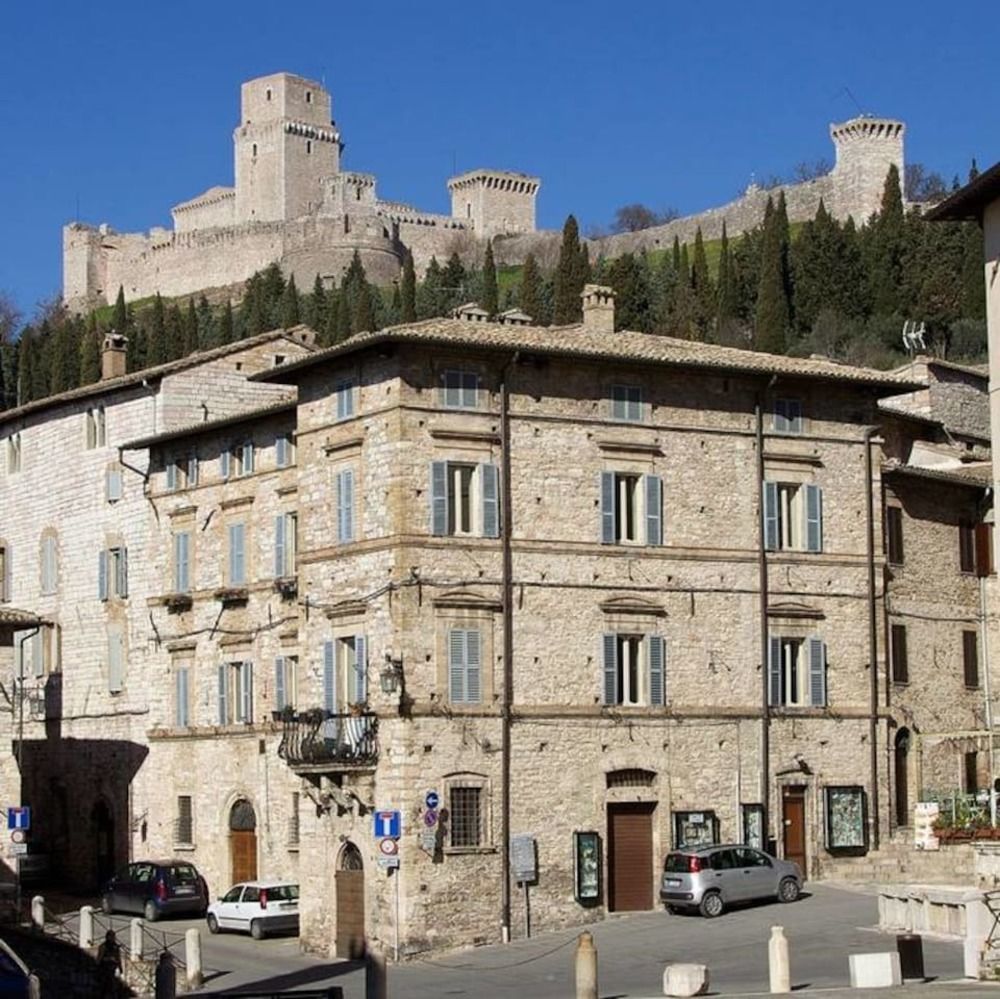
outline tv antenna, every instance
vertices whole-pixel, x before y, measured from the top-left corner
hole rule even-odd
[[[915,320],[905,320],[903,325],[902,340],[904,348],[910,356],[912,358],[918,350],[922,352],[926,350],[925,336],[926,330],[924,322],[917,323]]]

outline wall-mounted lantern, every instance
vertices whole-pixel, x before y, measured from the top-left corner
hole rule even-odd
[[[402,658],[393,658],[390,653],[385,653],[385,664],[379,675],[380,685],[383,692],[391,695],[401,689],[403,679]]]

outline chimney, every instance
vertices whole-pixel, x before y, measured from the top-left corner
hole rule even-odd
[[[614,293],[611,287],[592,284],[586,284],[581,295],[583,304],[583,327],[585,331],[597,333],[614,333]]]
[[[128,339],[127,337],[112,330],[104,337],[101,355],[101,381],[126,375],[126,362]]]

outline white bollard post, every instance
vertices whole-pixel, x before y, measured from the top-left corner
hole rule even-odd
[[[40,932],[44,930],[45,919],[44,912],[44,897],[37,895],[31,899],[31,920],[33,929]]]
[[[186,930],[185,937],[185,953],[186,977],[188,988],[198,988],[203,984],[202,953],[200,932],[196,927]]]
[[[29,975],[28,984],[28,999],[41,999],[41,988],[40,981],[36,975],[32,973]]]
[[[93,934],[93,906],[86,905],[80,908],[79,917],[79,945],[81,949],[92,949],[94,945]]]
[[[143,920],[140,918],[132,918],[130,921],[129,952],[130,958],[134,961],[138,961],[142,959],[143,955]]]
[[[575,963],[576,999],[598,999],[597,951],[591,934],[585,931],[579,935],[576,951]]]
[[[770,982],[770,990],[772,994],[790,992],[790,970],[788,942],[781,926],[772,926],[768,947]]]

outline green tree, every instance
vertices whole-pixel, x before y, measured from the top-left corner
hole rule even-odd
[[[901,305],[899,292],[902,281],[902,261],[904,254],[904,216],[899,171],[893,163],[889,168],[884,186],[880,210],[868,227],[867,238],[868,248],[867,261],[869,276],[871,304],[874,313],[886,316],[896,313]]]
[[[128,335],[128,314],[124,294],[123,286],[120,285],[118,291],[116,300],[112,316],[112,329],[123,335]]]
[[[305,311],[305,320],[307,325],[319,334],[323,334],[325,328],[326,314],[326,294],[321,277],[317,272],[314,282],[312,293],[307,299]]]
[[[652,311],[649,286],[644,265],[631,253],[626,253],[611,262],[608,275],[608,279],[615,292],[615,330],[624,330],[648,332],[652,329]]]
[[[198,318],[193,298],[188,300],[188,305],[183,324],[183,347],[182,356],[188,356],[199,349]]]
[[[555,274],[553,322],[556,326],[580,322],[582,318],[582,302],[581,295],[589,274],[589,264],[586,247],[580,244],[578,227],[575,217],[570,214],[564,224],[559,258]]]
[[[299,297],[296,286],[294,275],[291,275],[283,290],[281,302],[281,325],[283,329],[289,329],[300,324],[300,310]]]
[[[412,253],[407,251],[404,258],[400,285],[401,305],[401,320],[404,324],[416,322],[417,314],[416,279]]]
[[[16,396],[16,405],[22,405],[41,397],[35,394],[37,385],[36,366],[36,353],[35,334],[32,326],[26,326],[21,332],[18,344],[18,376]]]
[[[735,263],[728,238],[726,222],[723,220],[716,293],[715,334],[714,339],[719,343],[731,346],[742,345],[741,328],[739,317],[738,287],[735,271]]]
[[[166,330],[165,340],[166,346],[166,360],[174,360],[184,356],[185,338],[185,323],[178,304],[174,303],[166,312],[165,322]]]
[[[219,323],[218,338],[220,344],[227,344],[235,341],[234,316],[231,301],[227,300],[222,311]]]
[[[147,352],[146,365],[155,366],[161,364],[168,359],[168,351],[165,312],[161,296],[157,292],[152,305],[147,328]]]
[[[692,266],[691,281],[695,311],[695,322],[701,339],[707,339],[717,310],[714,289],[709,272],[701,229],[698,226],[695,237]]]
[[[433,255],[418,290],[416,300],[418,317],[422,319],[440,316],[444,314],[442,271],[435,257]]]
[[[442,283],[448,294],[450,300],[456,304],[461,304],[466,292],[466,281],[467,275],[466,270],[457,253],[453,252],[446,263],[442,275]]]
[[[81,385],[91,384],[98,381],[101,375],[101,340],[96,321],[96,317],[92,312],[80,337],[79,362],[80,375],[79,380]],[[134,335],[129,338],[129,353],[132,355]]]
[[[482,274],[482,292],[480,302],[481,307],[488,313],[490,317],[495,317],[499,312],[499,306],[497,276],[492,246],[492,240],[488,240],[485,252]]]
[[[534,254],[530,253],[526,256],[522,269],[518,300],[518,306],[520,310],[532,318],[533,323],[541,324],[542,305],[541,300],[541,277]]]
[[[783,226],[780,212],[773,210],[767,213],[760,262],[760,271],[756,305],[754,330],[756,350],[779,354],[786,350],[791,316],[787,289],[788,285],[784,264],[783,230],[787,229],[787,218]]]
[[[978,223],[968,222],[962,224],[962,277],[962,317],[969,319],[984,320],[986,316],[986,301],[984,248],[982,231]]]

